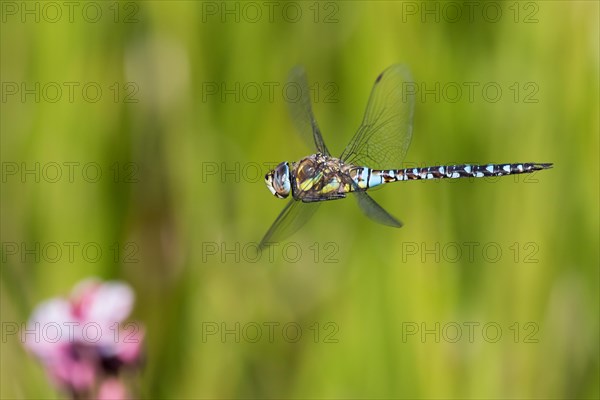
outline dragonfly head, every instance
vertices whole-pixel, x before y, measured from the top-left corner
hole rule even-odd
[[[268,188],[275,197],[282,198],[287,198],[289,195],[291,190],[290,177],[290,173],[289,166],[287,162],[283,162],[278,164],[276,168],[265,175],[265,181]]]

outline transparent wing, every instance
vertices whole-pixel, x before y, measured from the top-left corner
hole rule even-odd
[[[291,115],[296,128],[311,149],[315,146],[318,152],[326,155],[330,154],[324,142],[318,125],[312,111],[311,102],[311,98],[304,68],[301,66],[296,66],[290,71],[288,79],[289,84],[286,90],[286,95]]]
[[[304,68],[296,65],[289,73],[286,94],[289,108],[292,119],[297,130],[304,139],[311,149],[315,147],[317,151],[325,155],[330,155],[322,137],[320,130],[312,111],[310,93]],[[270,243],[280,241],[288,237],[304,225],[316,211],[318,207],[319,202],[307,203],[291,199],[264,236],[259,245],[259,249],[265,249]]]
[[[353,194],[357,200],[359,206],[362,212],[368,217],[378,223],[389,226],[399,228],[403,226],[402,222],[398,220],[390,214],[373,199],[365,191],[360,189],[355,181],[347,174],[342,177],[344,182],[353,186],[354,190]]]
[[[259,245],[259,249],[264,249],[271,243],[280,241],[290,236],[304,225],[312,216],[316,211],[320,204],[319,202],[305,203],[291,199],[282,211],[264,236]]]
[[[358,202],[360,208],[366,216],[379,223],[385,225],[399,228],[403,226],[402,222],[398,220],[390,214],[384,209],[373,199],[364,191],[355,192],[355,196]]]
[[[395,64],[388,68],[378,76],[373,87],[366,109],[362,124],[340,157],[347,164],[366,166],[377,169],[385,169],[398,168],[407,152],[412,136],[412,125],[414,109],[414,93],[410,90],[412,81],[411,75],[407,66]]]

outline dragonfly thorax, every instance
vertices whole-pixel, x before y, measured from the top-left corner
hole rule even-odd
[[[278,164],[276,168],[272,170],[265,175],[265,181],[268,188],[275,197],[282,198],[287,198],[289,195],[291,190],[290,177],[290,170],[288,162],[283,162]]]

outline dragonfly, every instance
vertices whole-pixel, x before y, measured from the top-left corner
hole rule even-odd
[[[259,245],[259,250],[290,236],[304,225],[314,215],[322,201],[339,200],[351,195],[355,197],[361,210],[366,216],[380,224],[398,228],[404,225],[383,208],[368,194],[368,190],[391,182],[430,179],[478,178],[530,173],[553,167],[552,163],[529,163],[443,165],[426,167],[397,169],[408,151],[412,136],[415,100],[413,91],[406,90],[412,79],[409,68],[402,64],[394,64],[377,76],[368,101],[362,123],[347,146],[339,157],[333,157],[328,150],[312,110],[309,89],[304,69],[300,65],[291,70],[288,81],[299,90],[298,100],[288,102],[296,129],[309,145],[315,148],[317,152],[294,162],[283,161],[265,175],[265,181],[268,188],[275,197],[282,199],[291,198],[264,236]]]

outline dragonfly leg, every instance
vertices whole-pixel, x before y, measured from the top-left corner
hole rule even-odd
[[[330,193],[325,195],[321,194],[316,196],[307,195],[300,198],[301,202],[307,203],[323,201],[341,199],[346,197],[346,193]]]

